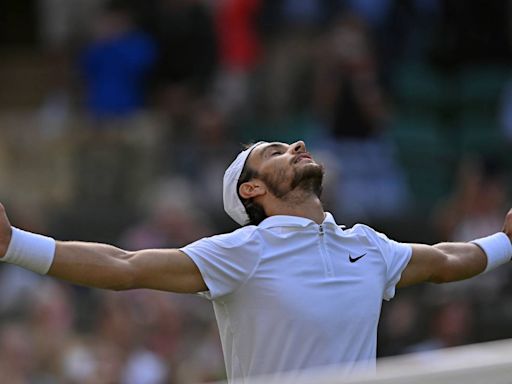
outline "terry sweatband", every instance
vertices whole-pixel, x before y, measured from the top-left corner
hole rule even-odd
[[[510,239],[504,232],[499,232],[483,238],[476,239],[471,242],[479,246],[485,253],[487,257],[487,265],[485,269],[482,273],[485,273],[495,268],[512,260],[512,244]]]
[[[12,236],[6,253],[4,257],[0,259],[2,261],[17,265],[24,268],[40,274],[46,274],[50,268],[55,254],[56,243],[53,238],[48,237],[21,230],[12,226]]]

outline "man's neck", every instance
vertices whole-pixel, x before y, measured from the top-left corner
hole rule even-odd
[[[302,217],[307,218],[319,224],[320,224],[324,221],[325,215],[321,201],[316,195],[312,195],[302,198],[294,198],[280,199],[274,198],[267,204],[265,204],[265,211],[268,216],[279,215],[285,215]]]

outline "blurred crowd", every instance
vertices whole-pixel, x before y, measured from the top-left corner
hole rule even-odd
[[[14,226],[67,239],[107,242],[130,250],[182,246],[202,237],[233,230],[237,226],[222,212],[222,173],[244,143],[260,139],[292,142],[301,138],[326,169],[324,204],[345,225],[363,221],[394,239],[409,242],[465,241],[499,231],[510,204],[512,133],[512,5],[510,1],[386,0],[41,0],[27,2],[30,12],[16,13],[18,1],[6,1],[0,8],[7,17],[0,29],[0,78],[4,87],[0,100],[0,200],[9,208]],[[148,291],[109,292],[69,285],[6,265],[0,265],[0,373],[10,383],[143,384],[204,382],[225,378],[223,360],[211,303],[200,297]],[[394,300],[384,305],[379,335],[379,357],[510,337],[512,270],[505,268],[469,281],[439,286],[427,285],[400,290]]]

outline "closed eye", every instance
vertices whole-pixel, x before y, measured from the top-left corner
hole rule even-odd
[[[266,147],[262,152],[261,157],[263,158],[267,158],[280,155],[286,152],[288,146],[284,144],[280,143],[273,143]]]

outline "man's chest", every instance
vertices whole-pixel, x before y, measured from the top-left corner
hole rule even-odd
[[[379,317],[385,280],[386,267],[382,257],[375,248],[364,244],[338,241],[334,238],[320,238],[313,241],[305,242],[291,252],[289,247],[281,252],[267,253],[254,273],[242,289],[241,295],[259,311],[279,313],[281,318],[300,319],[324,326],[328,323],[341,324],[360,320],[362,316]]]

